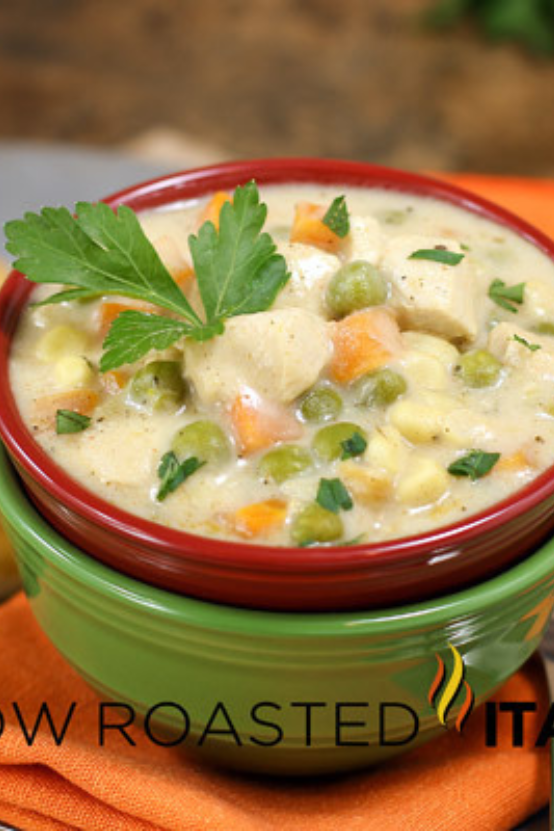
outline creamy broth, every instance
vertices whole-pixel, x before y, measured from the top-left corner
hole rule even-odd
[[[458,521],[500,500],[529,482],[554,461],[554,263],[534,247],[507,229],[445,203],[386,190],[293,185],[265,187],[259,192],[269,211],[265,227],[286,259],[292,276],[269,311],[228,319],[225,334],[203,344],[185,341],[104,377],[98,370],[109,298],[27,309],[18,328],[11,357],[11,381],[23,418],[38,442],[76,481],[115,505],[154,522],[203,535],[275,545],[380,541],[410,535]],[[142,227],[195,307],[199,304],[187,239],[197,229],[208,200],[194,200],[140,216]],[[159,461],[175,444],[176,433],[200,421],[214,425],[209,460],[163,500],[159,500]],[[298,202],[327,207],[338,194],[344,194],[350,215],[350,233],[343,239],[324,243],[304,231],[294,216]],[[52,418],[53,401],[70,401],[73,390],[91,391],[90,426],[77,434],[57,435]],[[136,373],[155,360],[171,363],[184,387],[160,402],[137,384]],[[353,301],[336,273],[359,261],[370,284],[369,301]],[[322,505],[311,514],[322,480],[339,480],[350,501],[321,516]],[[489,471],[475,479],[448,470],[474,450],[498,455]],[[521,299],[500,305],[488,296],[494,279],[510,287],[525,284]],[[410,257],[416,251],[445,251],[460,255],[455,265]],[[203,461],[201,448],[194,453],[195,430],[181,441],[180,451]],[[53,287],[35,288],[33,301],[48,296]],[[155,393],[166,382],[154,376]]]

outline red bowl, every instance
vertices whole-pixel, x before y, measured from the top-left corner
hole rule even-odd
[[[12,271],[0,294],[0,434],[34,503],[56,529],[90,555],[112,567],[156,586],[217,602],[264,609],[322,611],[388,606],[425,599],[459,589],[497,573],[536,548],[554,529],[554,466],[510,497],[465,520],[425,534],[375,544],[304,549],[250,545],[201,537],[170,529],[136,517],[105,502],[73,480],[42,450],[22,421],[9,385],[8,363],[11,341],[19,316],[34,286],[20,274]],[[434,197],[511,228],[554,260],[554,242],[515,215],[461,189],[427,177],[358,163],[305,159],[281,159],[231,163],[176,174],[131,187],[104,200],[111,206],[126,204],[139,211],[229,188],[254,178],[261,184],[304,182],[386,188],[410,194]]]

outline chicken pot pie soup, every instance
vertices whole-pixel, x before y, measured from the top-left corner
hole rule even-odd
[[[460,520],[506,497],[542,472],[554,459],[554,263],[511,230],[441,201],[387,190],[299,185],[265,186],[259,194],[251,182],[235,192],[176,204],[136,217],[127,209],[117,217],[105,206],[77,205],[75,217],[56,211],[8,225],[9,249],[20,257],[16,265],[38,283],[16,333],[11,356],[11,381],[21,414],[37,441],[72,477],[109,502],[146,519],[200,535],[286,546],[302,546],[372,542],[409,536]],[[68,292],[51,303],[44,302],[60,291]]]

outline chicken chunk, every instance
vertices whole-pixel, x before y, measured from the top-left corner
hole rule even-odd
[[[193,383],[200,398],[204,403],[229,402],[244,388],[252,389],[263,397],[277,402],[288,403],[314,384],[330,357],[331,343],[326,322],[311,312],[291,308],[238,316],[227,321],[224,334],[204,343],[188,342],[185,348],[186,375]]]
[[[308,245],[287,242],[279,244],[278,250],[285,258],[291,275],[289,280],[278,296],[272,307],[275,309],[298,307],[326,317],[327,313],[325,303],[326,289],[333,275],[339,268],[341,264],[338,258],[333,254],[327,253]]]
[[[445,238],[411,235],[396,237],[390,240],[385,248],[381,263],[382,268],[392,285],[392,304],[398,311],[401,324],[454,340],[473,341],[477,334],[477,324],[475,304],[475,281],[473,272],[465,259],[456,265],[449,265],[425,259],[410,259],[411,255],[418,250],[437,249],[443,248],[451,252],[462,253],[457,242]]]
[[[354,215],[350,217],[350,231],[348,237],[348,242],[349,248],[348,253],[351,260],[364,260],[376,265],[383,247],[384,238],[379,223],[375,218],[368,216],[360,216]]]
[[[510,323],[504,322],[494,327],[489,336],[488,345],[489,351],[504,364],[514,368],[525,367],[526,382],[537,381],[554,381],[554,339],[548,336],[542,337]]]

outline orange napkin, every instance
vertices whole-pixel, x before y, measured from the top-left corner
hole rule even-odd
[[[21,595],[0,609],[0,710],[6,718],[0,737],[0,819],[29,831],[167,831],[335,831],[338,827],[350,831],[442,831],[454,827],[470,831],[508,831],[548,802],[550,780],[548,752],[530,747],[510,748],[507,721],[499,720],[499,741],[496,750],[483,747],[483,710],[473,713],[461,737],[454,731],[380,769],[325,780],[288,782],[227,774],[206,767],[181,751],[153,746],[138,729],[133,732],[137,747],[115,742],[99,749],[96,739],[97,697],[66,664],[41,633]],[[554,236],[554,182],[444,174],[440,175],[505,205]],[[548,707],[547,685],[542,664],[534,658],[501,689],[495,700],[538,702],[538,712],[526,716],[527,736],[535,735]],[[32,748],[26,744],[9,708],[14,700],[28,718],[37,712],[40,702],[47,701],[58,724],[72,701],[78,702],[78,713],[62,745],[57,748],[48,733],[40,732]]]
[[[453,731],[380,769],[317,781],[280,781],[228,774],[205,767],[180,750],[157,747],[148,742],[138,728],[131,732],[138,745],[133,748],[117,735],[102,748],[97,745],[97,697],[56,652],[39,629],[22,594],[0,609],[0,707],[6,722],[0,741],[0,819],[29,831],[68,831],[75,828],[87,831],[215,831],[336,831],[337,827],[353,831],[403,831],[441,831],[455,827],[470,831],[511,829],[547,802],[549,786],[549,753],[530,747],[510,749],[503,718],[499,718],[498,748],[485,749],[482,708],[472,715],[462,736]],[[497,700],[538,701],[538,713],[526,720],[526,735],[536,736],[549,704],[543,666],[534,658],[496,695]],[[61,724],[72,701],[77,702],[77,711],[63,743],[57,747],[47,730],[40,733],[32,747],[28,747],[10,707],[15,700],[28,721],[35,717],[41,702],[47,701],[56,724]]]

